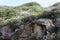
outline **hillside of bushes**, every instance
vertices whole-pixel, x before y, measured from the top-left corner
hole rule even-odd
[[[15,22],[17,22],[15,21],[19,22],[20,25],[24,25],[29,22],[33,21],[34,19],[45,18],[51,18],[51,19],[55,18],[60,17],[60,3],[56,3],[53,5],[47,8],[40,7],[42,6],[35,2],[31,2],[29,3],[28,3],[18,6],[15,7],[3,6],[0,7],[0,27],[4,26],[5,25],[10,25]]]

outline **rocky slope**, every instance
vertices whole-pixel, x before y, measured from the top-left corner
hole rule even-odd
[[[17,6],[17,7],[10,7],[8,8],[8,7],[2,7],[2,8],[0,7],[0,27],[3,27],[4,28],[6,26],[9,27],[14,30],[14,33],[16,30],[15,29],[18,27],[18,28],[21,27],[21,25],[23,25],[23,28],[22,29],[23,29],[23,31],[22,34],[24,34],[23,36],[26,35],[28,36],[27,39],[29,36],[31,37],[30,34],[31,34],[37,38],[37,40],[39,40],[39,39],[44,39],[44,40],[46,39],[46,40],[60,40],[60,3],[57,3],[47,8],[44,8],[40,6],[38,3],[32,2],[31,3],[27,3],[20,6]],[[37,35],[33,35],[36,34],[36,32],[39,33]],[[32,33],[33,32],[33,29],[34,29],[35,31],[34,31],[34,34]],[[31,38],[32,40],[35,39],[33,37]],[[32,28],[32,30],[30,28],[34,26],[34,28]],[[26,26],[27,28],[25,29]],[[6,30],[3,29],[4,31]],[[7,29],[9,31],[9,29]],[[29,35],[27,35],[28,33]],[[43,34],[42,36],[41,34]],[[40,34],[40,33],[42,33]],[[39,37],[41,37],[39,38]],[[36,25],[35,25],[36,24]],[[35,28],[35,29],[34,28]],[[42,29],[41,29],[42,28]],[[35,29],[36,29],[36,30]],[[38,30],[37,30],[38,29]],[[12,31],[12,30],[11,30]],[[2,32],[2,31],[1,31]],[[32,32],[31,31],[32,31]],[[41,32],[42,31],[42,32]],[[7,32],[6,32],[7,33]],[[26,33],[26,34],[25,34]],[[1,34],[0,34],[1,35]],[[4,34],[5,35],[5,34]],[[32,38],[33,38],[33,39]]]

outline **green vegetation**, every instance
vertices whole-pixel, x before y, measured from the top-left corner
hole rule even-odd
[[[12,23],[16,22],[16,20],[18,16],[21,18],[21,24],[26,24],[28,22],[28,20],[30,20],[30,19],[32,20],[34,17],[37,17],[40,16],[45,11],[44,8],[41,7],[38,3],[35,2],[27,3],[20,6],[17,6],[17,7],[9,7],[9,6],[3,6],[3,7],[0,7],[0,18],[3,19],[7,21],[7,25],[13,24]],[[14,18],[16,18],[14,19]],[[29,19],[30,18],[30,19]],[[32,19],[31,18],[32,18]]]
[[[30,22],[32,22],[33,20],[36,20],[41,18],[49,18],[50,19],[60,18],[60,3],[57,3],[47,8],[44,8],[42,7],[37,3],[36,2],[27,3],[20,6],[17,6],[18,7],[0,6],[0,28],[5,26],[11,26],[13,29],[16,25],[17,27],[21,25],[23,25],[24,26],[26,24],[30,23]],[[60,36],[58,34],[54,35],[54,40],[60,40]],[[18,25],[18,26],[17,25]],[[45,30],[44,30],[45,31]]]
[[[46,8],[41,7],[38,3],[34,2],[30,2],[32,3],[27,3],[20,6],[14,7],[4,6],[0,7],[0,22],[3,21],[7,21],[6,24],[7,25],[9,25],[17,21],[19,19],[17,19],[19,15],[19,18],[22,18],[20,20],[22,21],[19,23],[23,25],[35,19],[37,19],[41,18],[41,15],[45,16],[43,17],[51,18],[60,17],[60,5],[59,7],[60,3],[57,3],[50,7]],[[48,15],[45,15],[45,11],[48,12]],[[49,10],[48,11],[48,9],[49,9]]]

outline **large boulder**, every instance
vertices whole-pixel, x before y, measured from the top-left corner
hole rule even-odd
[[[38,19],[37,22],[38,23],[44,25],[46,25],[46,28],[49,29],[53,27],[55,27],[51,19],[47,19],[43,18],[42,19]]]

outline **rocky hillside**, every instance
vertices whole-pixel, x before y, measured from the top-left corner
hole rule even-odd
[[[49,7],[48,8],[43,8],[43,7],[41,7],[42,6],[35,2],[30,2],[30,3],[27,3],[20,6],[16,6],[16,7],[8,7],[8,6],[2,6],[0,7],[0,28],[2,28],[3,27],[4,29],[1,30],[2,34],[0,33],[0,35],[2,35],[3,38],[5,37],[5,33],[10,32],[8,33],[7,38],[9,38],[10,39],[11,37],[9,38],[9,36],[11,34],[13,35],[13,39],[15,37],[17,38],[16,36],[18,35],[16,34],[16,36],[15,36],[15,33],[17,33],[18,32],[20,34],[20,31],[22,34],[23,35],[23,38],[27,38],[23,40],[26,40],[27,39],[27,40],[35,40],[36,39],[36,40],[60,40],[60,3],[56,3]],[[22,27],[22,30],[18,30],[18,29],[20,29],[20,27]],[[4,28],[4,27],[7,27],[7,28]],[[6,31],[5,29],[7,29]],[[13,31],[11,32],[11,31]],[[20,37],[20,35],[19,36]],[[16,29],[17,29],[17,30]],[[22,31],[22,32],[21,31]],[[14,33],[15,32],[15,33]],[[14,34],[13,34],[14,33]]]

